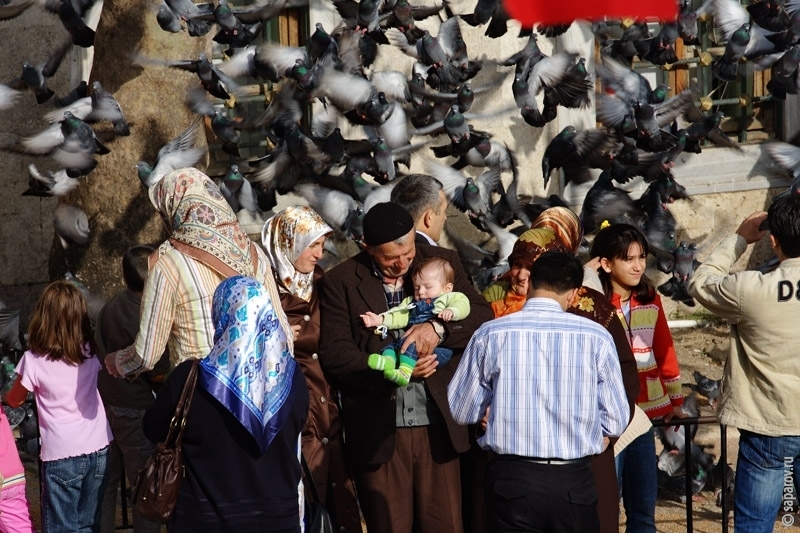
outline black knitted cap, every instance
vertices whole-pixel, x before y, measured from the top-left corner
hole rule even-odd
[[[414,221],[407,211],[396,203],[387,202],[374,205],[363,217],[363,235],[365,244],[369,246],[376,246],[393,241],[409,233],[414,227]]]

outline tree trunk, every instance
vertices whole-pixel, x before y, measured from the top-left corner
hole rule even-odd
[[[56,238],[51,249],[49,267],[51,278],[61,277],[70,270],[94,292],[110,296],[123,286],[121,272],[121,257],[130,246],[147,243],[158,244],[166,237],[163,224],[149,201],[146,190],[138,178],[134,164],[140,160],[153,164],[159,149],[185,129],[195,119],[195,115],[185,104],[187,89],[198,85],[197,76],[190,72],[167,67],[133,64],[135,53],[153,59],[194,60],[202,50],[210,53],[210,38],[192,38],[187,33],[169,34],[157,25],[155,4],[147,0],[105,0],[95,37],[94,58],[89,85],[96,80],[119,101],[130,127],[131,136],[115,137],[111,123],[94,124],[95,132],[112,152],[97,157],[98,166],[64,202],[83,208],[89,218],[91,241],[87,248],[72,247],[64,251]]]

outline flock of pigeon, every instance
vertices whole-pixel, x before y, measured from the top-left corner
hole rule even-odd
[[[449,201],[498,244],[472,251],[466,263],[481,286],[504,271],[515,233],[529,225],[542,208],[566,203],[556,195],[523,203],[517,193],[521,180],[532,180],[537,172],[520,173],[514,152],[489,131],[476,129],[482,101],[510,91],[514,103],[498,113],[518,113],[531,128],[541,128],[556,118],[559,108],[588,108],[595,98],[598,128],[579,131],[568,125],[549,142],[541,161],[545,191],[555,170],[563,172],[563,184],[594,182],[585,197],[580,215],[588,235],[604,221],[636,223],[646,234],[658,268],[673,276],[658,289],[666,296],[693,306],[685,288],[696,264],[696,245],[676,241],[677,223],[666,205],[688,196],[670,171],[683,152],[700,153],[707,143],[742,150],[720,128],[722,112],[703,114],[695,104],[700,95],[691,88],[675,95],[664,85],[654,86],[633,68],[635,61],[663,65],[676,62],[675,42],[696,46],[701,25],[726,48],[711,67],[718,84],[735,82],[745,61],[773,72],[768,88],[776,99],[798,92],[800,0],[766,0],[744,7],[736,0],[709,0],[695,8],[690,0],[679,0],[679,16],[673,21],[591,21],[601,54],[594,72],[587,71],[585,58],[568,51],[544,55],[538,42],[565,33],[570,24],[519,30],[525,46],[507,58],[469,55],[461,25],[485,25],[489,40],[519,27],[510,23],[499,0],[478,0],[471,11],[461,12],[449,3],[414,5],[407,0],[332,0],[342,22],[334,29],[318,23],[303,47],[264,43],[259,37],[265,24],[284,10],[287,0],[258,0],[245,7],[234,7],[226,0],[198,5],[189,0],[163,0],[154,15],[163,31],[195,37],[210,35],[224,49],[222,62],[203,54],[187,60],[136,56],[140,65],[177,69],[194,73],[200,82],[186,94],[186,103],[199,118],[159,151],[156,161],[135,163],[144,187],[150,187],[171,169],[196,164],[206,152],[196,145],[204,121],[231,163],[219,186],[234,209],[258,214],[274,207],[277,194],[298,193],[344,236],[359,240],[362,214],[373,204],[387,199],[396,180],[410,170],[411,155],[444,184]],[[115,136],[130,134],[120,103],[95,80],[90,86],[85,82],[59,98],[47,84],[72,46],[92,47],[95,33],[83,21],[94,0],[39,0],[44,9],[58,15],[69,35],[41,65],[24,62],[19,76],[0,86],[0,109],[11,105],[30,92],[39,105],[57,107],[45,116],[51,124],[46,130],[1,143],[0,150],[52,158],[59,170],[43,172],[32,161],[27,195],[67,196],[110,150],[92,128],[99,121],[111,122]],[[88,244],[90,238],[88,218],[79,207],[60,202],[53,221],[64,246]],[[246,95],[245,77],[268,83],[274,89],[270,103],[260,115],[248,115],[235,99]],[[800,184],[800,147],[775,141],[764,148],[795,179],[789,194]],[[409,71],[377,69],[381,56],[392,48],[408,56]],[[7,20],[34,6],[33,0],[0,0],[0,19]],[[261,157],[241,158],[239,144],[244,136],[267,144]],[[649,185],[638,199],[616,185],[640,179]],[[307,128],[306,111],[310,102],[323,103]]]
[[[672,276],[657,289],[666,296],[693,306],[685,287],[697,264],[695,243],[677,242],[678,224],[666,205],[688,196],[671,171],[683,152],[699,154],[710,143],[738,152],[741,148],[720,129],[721,111],[706,115],[695,105],[700,95],[691,88],[675,95],[663,84],[655,87],[632,67],[639,62],[665,66],[676,62],[675,42],[698,46],[702,29],[725,51],[714,60],[711,70],[719,85],[734,82],[743,74],[745,62],[772,71],[768,89],[776,100],[800,92],[800,0],[763,0],[744,7],[736,0],[678,1],[678,18],[670,21],[590,21],[601,53],[594,73],[586,69],[586,58],[566,50],[546,55],[538,44],[566,32],[570,24],[519,30],[525,45],[507,58],[470,55],[461,32],[464,25],[485,27],[488,40],[519,29],[505,14],[500,0],[478,0],[469,10],[447,3],[416,5],[409,0],[331,0],[342,20],[334,29],[318,23],[303,47],[285,46],[261,40],[262,28],[285,9],[287,0],[257,0],[246,7],[234,7],[226,0],[195,5],[191,0],[162,0],[154,15],[163,31],[194,37],[211,36],[224,50],[221,62],[201,53],[197,58],[177,59],[136,56],[137,64],[176,69],[196,74],[199,83],[186,94],[186,103],[198,116],[181,134],[161,148],[155,161],[134,163],[143,187],[150,188],[172,169],[198,164],[208,148],[196,146],[205,122],[230,164],[219,186],[233,208],[259,214],[276,206],[276,195],[300,194],[344,237],[360,240],[362,214],[376,203],[388,200],[393,185],[415,164],[441,181],[450,202],[496,245],[480,247],[451,235],[478,285],[487,285],[508,268],[507,259],[517,235],[546,207],[567,204],[557,195],[524,202],[517,193],[523,180],[537,179],[538,170],[521,172],[511,147],[475,126],[483,117],[477,110],[499,94],[513,96],[501,114],[518,114],[534,132],[555,119],[560,108],[585,109],[595,103],[598,128],[580,130],[568,125],[549,142],[540,162],[544,190],[559,170],[565,185],[591,183],[579,215],[589,236],[605,221],[633,223],[645,232],[658,269]],[[52,158],[59,170],[43,172],[31,161],[28,195],[67,197],[110,149],[94,130],[96,122],[110,122],[115,136],[128,135],[131,127],[118,101],[97,82],[85,82],[59,96],[48,84],[71,47],[92,47],[95,35],[84,19],[95,0],[0,0],[0,21],[12,19],[31,7],[58,15],[69,35],[41,64],[24,61],[20,75],[0,85],[0,110],[23,100],[49,107],[49,128],[0,143],[2,151]],[[90,241],[89,220],[80,208],[61,201],[54,214],[54,226],[64,246],[84,246]],[[800,193],[800,147],[777,141],[764,144],[765,151],[793,180],[785,194]],[[236,101],[247,94],[245,78],[269,84],[274,89],[270,103],[259,115],[248,115]],[[408,56],[408,70],[379,70],[380,59],[390,49]],[[243,158],[239,149],[243,137],[260,139],[266,147],[262,156]],[[638,199],[617,185],[642,179],[648,187]],[[306,111],[312,101],[322,104],[309,122]],[[698,452],[702,464],[709,468],[708,459]]]

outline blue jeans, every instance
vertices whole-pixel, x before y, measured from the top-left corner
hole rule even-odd
[[[784,505],[792,495],[797,496],[797,477],[800,466],[800,436],[769,437],[740,429],[740,437],[736,471],[734,501],[734,523],[735,533],[771,532],[780,528],[776,525],[776,519],[781,520],[783,516],[793,519],[791,511],[784,511]],[[791,524],[785,523],[787,527]]]
[[[114,406],[106,406],[106,414],[115,440],[109,445],[108,466],[108,478],[102,502],[101,533],[114,533],[116,522],[117,498],[124,465],[128,486],[132,485],[134,479],[156,447],[144,436],[142,428],[142,419],[146,410],[126,408]],[[161,530],[160,524],[143,519],[134,505],[132,509],[133,527],[134,533],[155,533]]]
[[[655,451],[654,432],[652,427],[648,432],[636,438],[615,458],[618,479],[626,515],[626,533],[655,533],[655,510],[657,494],[657,464]]]
[[[43,533],[72,533],[99,532],[101,517],[101,502],[106,483],[108,446],[98,451],[84,455],[51,461],[43,461],[41,467],[42,499],[42,519]]]

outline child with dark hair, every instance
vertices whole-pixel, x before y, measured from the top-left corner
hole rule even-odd
[[[102,502],[102,533],[113,533],[116,521],[117,496],[123,469],[130,484],[154,450],[154,445],[143,435],[142,420],[145,412],[154,403],[154,389],[163,381],[171,365],[166,350],[152,371],[143,374],[133,379],[116,378],[105,372],[99,373],[97,386],[104,403],[106,413],[114,438],[109,448],[108,463],[108,480]],[[102,362],[107,354],[126,347],[134,342],[139,328],[140,308],[144,284],[148,274],[148,259],[157,248],[149,245],[138,245],[127,250],[122,259],[122,272],[126,287],[111,298],[100,311],[96,320],[95,338],[98,349],[98,357]],[[134,505],[133,510],[134,533],[160,532],[160,524],[143,519]]]
[[[29,350],[25,352],[16,369],[18,378],[5,399],[11,407],[21,405],[29,391],[33,393],[37,404],[41,434],[41,498],[43,531],[98,531],[100,524],[100,500],[105,487],[108,445],[113,438],[97,387],[97,380],[101,365],[97,357],[86,301],[80,290],[69,281],[61,280],[47,285],[36,306],[28,330]]]
[[[685,418],[679,366],[673,342],[661,301],[652,283],[645,274],[648,245],[646,238],[636,227],[626,224],[614,224],[601,229],[593,240],[590,253],[592,258],[599,258],[600,268],[598,273],[606,295],[617,310],[617,314],[627,332],[630,345],[636,359],[640,386],[637,404],[650,418],[668,421],[673,417]],[[655,532],[655,507],[657,494],[656,461],[654,434],[652,429],[638,437],[616,456],[616,463],[629,532]]]
[[[360,315],[366,327],[377,327],[376,333],[385,335],[388,330],[399,330],[415,324],[420,324],[437,317],[445,322],[461,320],[469,314],[470,308],[469,300],[463,293],[453,292],[454,282],[454,271],[452,266],[446,259],[439,257],[429,257],[414,265],[411,271],[411,277],[414,289],[414,296],[405,298],[398,306],[380,314],[369,312]],[[385,347],[380,353],[370,354],[367,365],[373,369],[383,371],[385,378],[401,386],[408,384],[418,358],[414,343],[403,353],[399,353],[405,337],[401,337]],[[439,366],[446,364],[452,356],[452,350],[438,347],[434,349]]]

